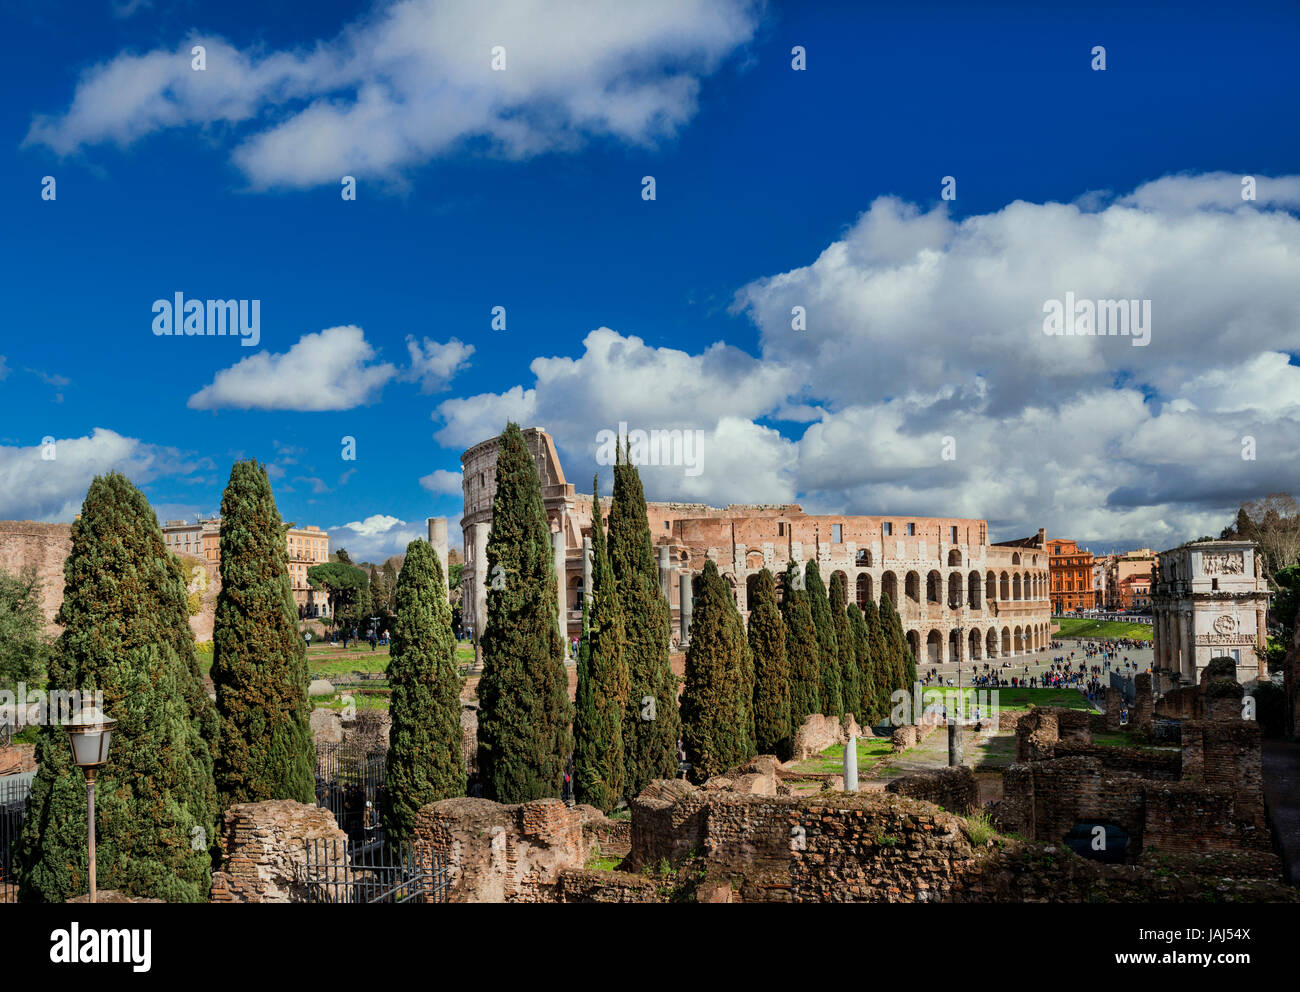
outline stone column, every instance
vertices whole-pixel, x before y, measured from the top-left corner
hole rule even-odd
[[[443,578],[448,600],[450,603],[449,554],[447,532],[447,521],[445,517],[437,517],[435,518],[427,518],[428,538],[442,569]]]
[[[964,739],[961,714],[949,712],[947,720],[948,748],[949,755],[947,764],[951,767],[956,767],[964,764]]]
[[[848,792],[858,792],[858,775],[856,749],[857,738],[855,734],[850,733],[844,750],[843,767],[844,789]]]
[[[658,563],[661,592],[667,601],[671,601],[670,593],[671,555],[670,548],[666,545],[661,545],[658,549]]]
[[[564,535],[562,531],[552,532],[554,570],[556,575],[557,587],[558,623],[559,634],[564,647],[564,656],[566,660],[570,657],[570,644],[568,635],[567,612],[567,598],[565,584],[565,564],[566,552]]]
[[[680,605],[679,613],[681,634],[679,644],[683,648],[689,644],[689,630],[692,617],[693,601],[692,574],[689,568],[684,568],[679,571]]]
[[[480,523],[471,526],[473,554],[473,624],[477,637],[481,639],[486,627],[486,597],[489,579],[486,551],[489,529],[488,524]]]
[[[593,594],[593,560],[592,539],[588,537],[583,537],[583,569],[582,573],[584,604],[584,608],[590,604]]]

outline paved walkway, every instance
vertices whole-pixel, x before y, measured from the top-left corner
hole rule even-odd
[[[1284,860],[1287,880],[1293,885],[1300,884],[1300,744],[1281,740],[1264,740],[1263,745],[1263,781],[1265,798],[1268,805],[1271,823]]]

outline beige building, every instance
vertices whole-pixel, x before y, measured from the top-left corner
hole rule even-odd
[[[1133,587],[1149,587],[1157,556],[1151,548],[1142,548],[1109,556],[1107,567],[1104,607],[1111,610],[1136,608],[1130,605]]]
[[[1237,679],[1244,684],[1261,676],[1266,642],[1265,617],[1269,595],[1256,545],[1250,541],[1199,541],[1159,553],[1153,591],[1155,670],[1169,680],[1170,685],[1199,683],[1200,673],[1213,657],[1228,656],[1237,663]]]
[[[329,561],[328,534],[315,525],[286,530],[286,548],[293,595],[301,617],[328,617],[329,609],[328,598],[324,591],[312,589],[306,579],[309,567]],[[182,520],[167,521],[162,527],[165,543],[170,551],[204,559],[215,572],[220,563],[220,516],[199,517],[192,523]]]
[[[985,519],[927,517],[808,515],[797,504],[709,506],[695,503],[650,502],[646,511],[659,567],[661,588],[672,607],[673,643],[681,646],[683,629],[689,634],[693,578],[711,558],[730,586],[742,616],[747,618],[753,585],[762,568],[779,575],[789,562],[816,560],[827,586],[834,572],[843,573],[849,596],[861,604],[888,594],[898,609],[909,642],[920,665],[1018,655],[1046,646],[1050,638],[1048,555],[1043,531],[1019,541],[989,544]],[[592,496],[578,493],[566,479],[551,437],[541,428],[528,428],[523,433],[539,470],[546,513],[551,526],[561,612],[570,638],[580,633],[583,590],[591,584],[585,551],[590,545]],[[486,618],[486,549],[495,490],[496,437],[471,447],[463,455],[465,565],[462,580],[465,624],[481,635]]]

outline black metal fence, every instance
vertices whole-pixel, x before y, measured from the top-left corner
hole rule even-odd
[[[316,797],[318,806],[331,810],[339,826],[353,843],[374,843],[382,840],[378,815],[384,787],[386,751],[367,752],[341,745],[319,745],[316,752]]]
[[[446,869],[427,851],[419,851],[411,845],[390,846],[378,842],[340,844],[337,840],[317,839],[305,843],[305,861],[300,870],[305,901],[312,903],[372,904],[377,903],[422,903],[447,901],[448,877]]]
[[[20,776],[0,781],[0,884],[13,881],[13,861],[25,816],[30,787],[30,776]]]

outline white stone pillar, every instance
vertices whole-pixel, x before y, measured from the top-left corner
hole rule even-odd
[[[670,549],[666,544],[658,547],[658,564],[661,592],[667,602],[671,601],[670,593],[671,555]]]
[[[593,560],[592,539],[588,537],[583,537],[583,587],[584,609],[589,606],[593,595],[593,570],[594,564]]]
[[[848,792],[858,792],[858,774],[856,750],[857,737],[850,732],[844,751],[843,766],[844,789]]]
[[[557,586],[558,628],[560,637],[564,647],[564,656],[567,660],[570,656],[570,644],[568,635],[567,612],[567,598],[565,584],[565,577],[566,551],[564,535],[562,531],[552,532],[553,560]]]
[[[450,601],[449,554],[447,534],[447,521],[445,517],[427,517],[428,538],[442,569],[443,580],[449,603]]]
[[[473,622],[477,637],[481,639],[486,627],[486,603],[489,578],[486,551],[489,529],[488,524],[480,523],[471,526],[473,546]]]
[[[679,611],[680,625],[680,633],[679,646],[684,647],[689,646],[689,630],[692,618],[693,602],[692,574],[689,568],[684,568],[679,571],[680,607]]]

